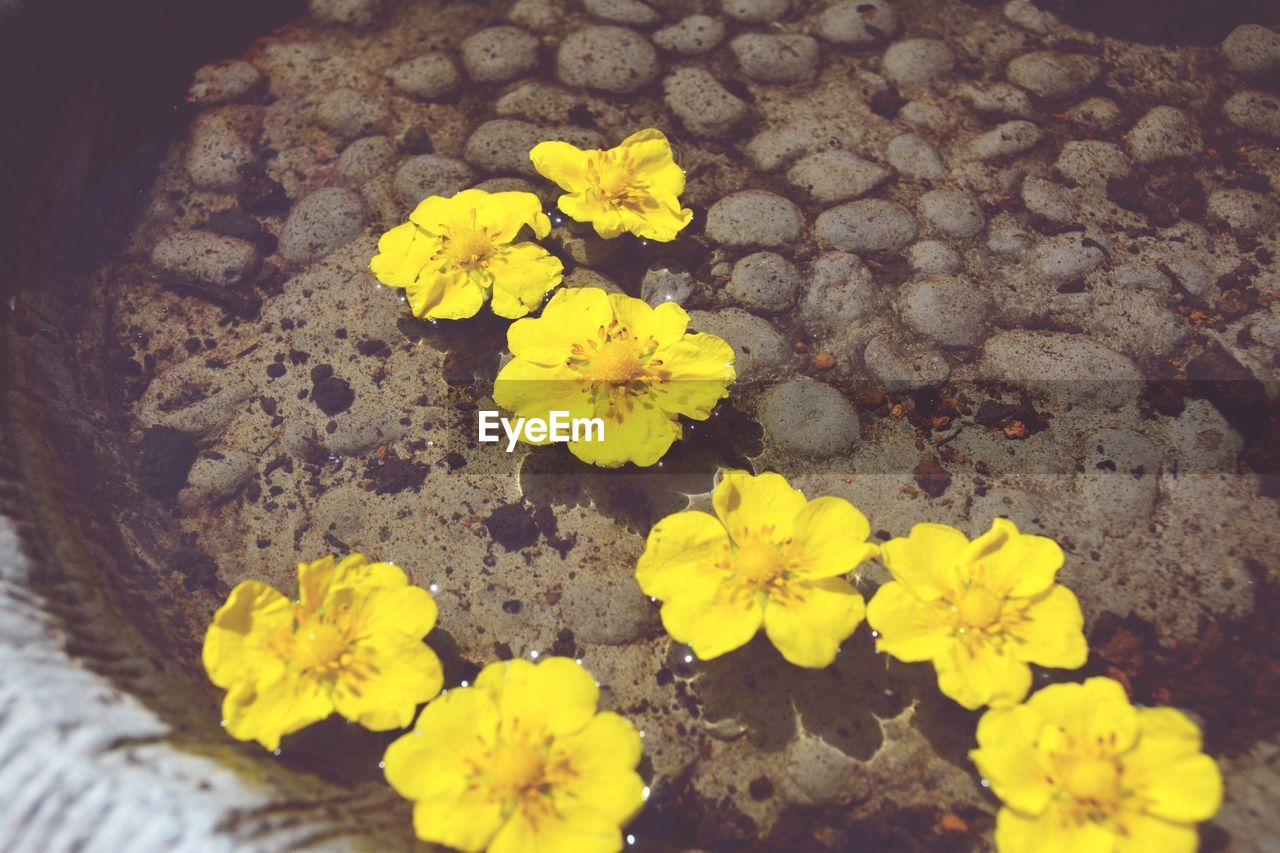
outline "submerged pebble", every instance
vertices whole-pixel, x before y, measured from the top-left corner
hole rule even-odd
[[[718,19],[702,14],[695,14],[685,18],[672,25],[657,31],[653,36],[654,42],[662,49],[685,56],[694,56],[706,53],[718,46],[725,36],[725,25]]]
[[[855,47],[868,47],[884,41],[896,33],[900,24],[897,12],[888,0],[841,0],[824,9],[817,19],[817,33],[822,39],[837,45]]]
[[[881,199],[867,199],[853,202],[830,209],[819,215],[814,225],[814,234],[821,246],[855,253],[900,250],[914,241],[917,235],[917,223],[909,211],[898,203]]]
[[[316,191],[300,200],[291,211],[282,228],[279,241],[280,253],[285,259],[295,263],[303,263],[318,259],[334,249],[349,242],[364,229],[368,214],[360,195],[346,188],[331,187]]]
[[[772,444],[786,451],[816,458],[825,458],[848,451],[860,436],[860,421],[853,406],[835,387],[809,379],[792,379],[769,388],[762,396],[759,413],[761,422]]]
[[[402,62],[387,70],[386,75],[396,89],[409,96],[424,100],[433,100],[453,94],[461,84],[461,77],[453,60],[444,52],[432,51]]]
[[[663,82],[666,104],[692,134],[703,137],[718,137],[727,134],[746,118],[749,110],[747,103],[724,88],[716,78],[703,68],[682,68],[669,75]]]
[[[460,46],[461,59],[468,76],[474,81],[480,83],[506,83],[531,71],[537,66],[539,43],[535,37],[515,27],[502,26],[484,29],[466,38]]]
[[[795,204],[783,197],[763,190],[747,190],[729,195],[712,205],[707,214],[706,233],[714,241],[724,245],[744,247],[749,246],[772,247],[784,246],[798,239],[803,225],[803,214]]]
[[[747,309],[769,313],[782,311],[792,303],[800,286],[800,275],[788,260],[773,252],[759,252],[742,258],[734,266],[730,280],[724,291],[724,296],[732,302]]]
[[[634,93],[654,81],[658,75],[660,68],[657,52],[647,39],[632,30],[615,26],[590,26],[572,33],[561,42],[557,55],[557,72],[560,80],[568,85],[585,87],[611,93],[624,94]]]

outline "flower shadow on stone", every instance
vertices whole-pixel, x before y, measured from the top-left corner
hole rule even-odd
[[[751,468],[749,460],[763,452],[762,428],[727,400],[721,402],[708,420],[695,423],[683,422],[684,438],[674,444],[660,463],[647,469],[630,466],[611,472],[580,461],[553,445],[532,448],[522,461],[519,482],[526,500],[535,505],[562,506],[594,506],[596,510],[644,535],[662,517],[690,508],[690,496],[711,493],[716,472],[721,468]]]

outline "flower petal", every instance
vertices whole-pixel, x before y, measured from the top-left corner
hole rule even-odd
[[[523,227],[529,227],[537,238],[545,237],[549,233],[550,223],[544,212],[541,201],[532,193],[520,191],[506,191],[494,193],[485,193],[487,197],[477,203],[475,225],[485,230],[496,244],[510,243]]]
[[[517,358],[504,366],[495,379],[493,397],[498,406],[521,418],[548,418],[551,411],[567,411],[572,418],[593,417],[595,413],[591,398],[583,392],[582,377],[564,365],[546,366]],[[521,441],[534,444],[526,437],[521,429]],[[549,437],[540,444],[549,443]]]
[[[642,467],[653,465],[664,456],[672,444],[682,436],[682,427],[675,417],[664,411],[654,400],[652,394],[643,394],[638,396],[622,398],[619,407],[596,413],[604,419],[604,441],[571,441],[568,446],[571,453],[584,462],[604,467],[619,467],[629,462]]]
[[[924,602],[912,595],[900,582],[890,581],[880,587],[867,605],[867,618],[869,626],[881,635],[876,640],[876,649],[905,662],[919,662],[932,659],[944,653],[952,641],[952,624],[949,611],[944,604],[938,601]]]
[[[960,560],[969,541],[959,530],[943,524],[923,523],[913,526],[908,537],[892,539],[880,546],[881,559],[896,581],[902,584],[910,593],[923,601],[932,601],[957,589],[959,580],[957,572]]]
[[[618,209],[617,214],[625,230],[640,237],[659,242],[671,242],[692,220],[693,214],[692,210],[683,208],[673,199],[667,200],[655,198],[641,210],[625,207]]]
[[[1057,543],[1046,537],[1020,533],[1014,523],[1005,518],[995,518],[991,530],[974,540],[970,545],[964,562],[973,566],[973,571],[981,573],[987,587],[1000,594],[1018,597],[1030,597],[1043,592],[1051,586],[1064,561],[1063,551]]]
[[[488,192],[477,189],[467,189],[450,196],[430,196],[419,203],[409,217],[411,221],[429,233],[444,236],[455,230],[469,229],[478,222],[479,212],[488,206],[491,196]]]
[[[1013,657],[1007,645],[998,649],[985,642],[966,643],[952,642],[934,660],[940,691],[970,711],[986,705],[997,707],[1018,703],[1025,697],[1031,686],[1031,674],[1029,666]]]
[[[449,691],[428,704],[419,716],[414,730],[396,739],[388,747],[383,757],[384,773],[391,786],[402,796],[409,799],[420,799],[439,789],[439,782],[457,779],[460,788],[471,770],[470,760],[476,753],[492,747],[497,741],[499,718],[497,706],[489,692],[470,688]]]
[[[807,503],[795,518],[792,535],[792,550],[800,566],[794,571],[799,576],[811,578],[829,577],[845,574],[876,553],[876,547],[865,541],[870,534],[869,523],[864,515],[848,501],[838,497],[821,497]]]
[[[427,233],[411,222],[406,222],[387,231],[379,238],[378,253],[370,260],[370,269],[381,283],[389,286],[403,288],[408,287],[416,281],[424,269],[432,264],[432,259],[443,248],[439,237]]]
[[[417,640],[425,636],[435,624],[439,608],[428,591],[418,586],[370,586],[363,587],[360,596],[356,600],[359,611],[355,616],[359,638],[395,633]],[[386,566],[403,574],[397,567],[383,563],[369,566]]]
[[[487,849],[489,853],[611,853],[622,850],[623,842],[619,826],[602,814],[584,806],[578,806],[562,797],[556,799],[556,809],[530,816],[524,809],[516,809]]]
[[[315,680],[281,672],[276,678],[266,681],[237,683],[225,696],[222,709],[226,732],[238,740],[255,740],[267,750],[276,750],[282,737],[328,717],[334,709],[331,699]]]
[[[1161,853],[1194,853],[1199,847],[1199,834],[1193,826],[1169,821],[1153,816],[1141,814],[1126,817],[1124,825],[1126,833],[1117,837],[1116,853],[1150,853],[1155,850]]]
[[[455,789],[422,797],[415,804],[413,814],[415,832],[420,839],[470,853],[486,850],[496,850],[496,837],[508,821],[503,818],[501,804],[492,798],[483,787],[467,788],[459,783]]]
[[[508,330],[508,348],[517,359],[550,366],[562,366],[569,357],[572,345],[583,342],[585,336],[593,336],[598,328],[608,325],[613,319],[613,310],[605,292],[597,288],[562,288],[556,291],[538,318],[522,319],[512,324]]]
[[[518,726],[525,731],[543,731],[552,736],[568,735],[581,730],[596,713],[599,689],[592,675],[570,658],[549,657],[536,664],[519,658],[487,665],[476,678],[475,687],[489,692],[497,703],[504,727]]]
[[[840,644],[854,632],[866,613],[863,597],[850,583],[838,578],[824,578],[811,581],[792,581],[787,588],[788,595],[771,595],[764,611],[764,625],[767,636],[786,660],[799,666],[814,668],[824,668],[834,661]]]
[[[1055,584],[1046,595],[1030,605],[1024,613],[1025,621],[1015,625],[1010,631],[1020,642],[1016,644],[1014,653],[1020,660],[1042,666],[1070,669],[1076,669],[1084,665],[1088,656],[1088,644],[1083,632],[1083,615],[1077,599],[1071,590]]]
[[[530,158],[536,170],[543,176],[556,183],[567,192],[574,193],[587,188],[590,184],[587,174],[588,152],[579,149],[568,143],[557,141],[545,141],[534,146],[530,153]]]
[[[340,715],[373,731],[383,731],[406,727],[412,722],[418,705],[425,703],[437,695],[443,684],[443,672],[438,656],[419,639],[401,634],[384,634],[362,642],[338,677],[333,693],[333,704]]]
[[[675,640],[689,644],[697,657],[703,660],[709,660],[745,645],[759,630],[763,622],[764,610],[757,595],[743,591],[735,591],[732,585],[709,575],[702,575],[682,585],[680,593],[662,605],[661,615],[664,626]]]
[[[590,223],[600,238],[613,239],[629,232],[628,223],[623,219],[623,209],[602,205],[587,192],[578,192],[561,196],[557,202],[558,208],[576,222]]]
[[[637,564],[635,575],[645,595],[665,600],[679,595],[688,578],[709,572],[718,572],[721,579],[728,573],[716,567],[728,554],[730,543],[727,533],[718,518],[704,512],[690,511],[672,514],[658,521],[649,533],[644,551]]]
[[[1091,821],[1076,823],[1072,818],[1062,814],[1057,806],[1053,805],[1041,816],[1035,818],[1027,817],[1008,807],[1001,809],[998,814],[995,835],[995,848],[1003,853],[1113,853],[1118,836],[1103,824]]]
[[[563,269],[562,262],[534,243],[522,242],[502,249],[489,260],[486,267],[493,278],[491,309],[499,316],[513,319],[522,317],[541,304],[545,294],[561,284]]]
[[[684,337],[690,317],[681,306],[672,302],[661,303],[656,309],[643,300],[623,294],[609,293],[608,298],[616,320],[629,331],[632,337],[640,339],[654,338],[660,348],[676,343]]]
[[[735,353],[727,342],[714,335],[699,333],[686,335],[682,340],[658,350],[654,355],[662,361],[661,371],[664,381],[651,386],[651,392],[665,410],[699,420],[707,419],[717,403],[728,395],[728,387],[736,378],[734,366]],[[673,303],[664,303],[660,308]]]
[[[1138,735],[1138,716],[1121,684],[1109,678],[1093,677],[1080,684],[1052,684],[1036,692],[1027,702],[1046,722],[1062,730],[1078,744],[1091,743],[1102,745],[1115,752],[1124,752],[1132,746]]]
[[[794,520],[807,503],[803,494],[790,486],[787,480],[777,473],[767,472],[754,476],[745,471],[729,470],[723,472],[712,498],[715,511],[736,543],[742,543],[751,535],[759,534],[764,529],[770,530],[769,539],[779,545],[792,535]]]
[[[486,291],[473,276],[469,276],[456,268],[448,269],[425,270],[417,281],[407,286],[406,294],[412,313],[416,316],[427,319],[464,319],[475,315],[483,307]]]
[[[278,655],[270,647],[270,639],[289,632],[292,624],[292,608],[287,598],[272,587],[256,581],[244,581],[236,586],[216,613],[205,636],[202,652],[202,661],[211,681],[218,687],[229,688],[267,668],[277,672],[282,665]]]
[[[1138,788],[1146,802],[1146,811],[1159,818],[1181,823],[1205,821],[1213,817],[1221,807],[1223,792],[1221,771],[1214,760],[1200,751],[1200,733],[1198,728],[1183,712],[1170,708],[1145,708],[1137,710],[1140,734],[1134,748],[1124,756],[1125,784]]]
[[[644,804],[644,782],[635,770],[642,754],[642,741],[632,723],[615,713],[603,712],[593,718],[581,732],[556,742],[552,753],[568,760],[574,774],[561,788],[562,793],[610,819],[615,826],[628,822]]]
[[[645,178],[646,185],[652,193],[677,196],[685,190],[685,174],[675,162],[673,150],[666,136],[658,129],[645,129],[631,135],[620,143],[619,148],[630,156],[637,172]]]
[[[1054,793],[1043,752],[1035,748],[1044,723],[1040,716],[1024,705],[1010,707],[987,710],[979,722],[977,736],[979,748],[971,751],[970,756],[984,779],[990,784],[993,791],[1005,804],[1028,816],[1041,814],[1048,806]]]

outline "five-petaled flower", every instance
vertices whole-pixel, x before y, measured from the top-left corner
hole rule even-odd
[[[852,634],[864,616],[864,600],[855,588],[841,577],[877,552],[875,546],[865,541],[870,532],[868,520],[848,501],[831,496],[809,501],[776,472],[755,476],[743,471],[725,471],[712,496],[715,516],[699,511],[678,512],[659,521],[651,531],[635,573],[644,593],[662,601],[661,618],[672,638],[689,644],[697,657],[708,660],[745,645],[762,627],[786,660],[804,667],[824,668],[834,660],[840,643]]]
[[[685,332],[690,316],[676,303],[664,303],[655,308],[638,299],[593,288],[567,288],[556,292],[539,317],[517,321],[508,329],[508,345],[514,357],[498,374],[494,388],[495,403],[523,418],[547,418],[552,411],[564,411],[574,418],[600,418],[604,423],[604,438],[594,435],[568,443],[570,451],[582,461],[610,468],[632,462],[643,467],[656,463],[682,434],[679,415],[704,421],[735,378],[732,347],[715,335]]]
[[[692,220],[692,211],[681,207],[679,197],[685,187],[685,173],[674,161],[672,149],[666,137],[657,129],[646,129],[629,136],[617,147],[606,150],[581,150],[567,143],[555,141],[542,142],[532,149],[530,156],[537,171],[567,191],[557,202],[560,210],[578,222],[590,222],[601,237],[612,238],[627,233],[662,242],[671,241]]]
[[[413,314],[428,319],[459,319],[474,316],[490,296],[493,313],[506,318],[523,317],[562,281],[563,266],[560,261],[534,242],[512,242],[526,226],[538,238],[547,236],[551,225],[537,197],[527,192],[487,192],[471,188],[449,198],[430,196],[419,204],[408,221],[386,232],[379,240],[379,253],[371,260],[371,270],[383,284],[404,289]]]
[[[299,599],[292,602],[274,588],[257,581],[244,581],[235,587],[208,629],[203,646],[203,663],[213,684],[228,690],[223,703],[224,728],[237,740],[255,740],[268,749],[277,749],[281,737],[325,718],[334,712],[375,731],[403,728],[411,722],[417,706],[438,694],[443,681],[439,658],[421,641],[435,623],[438,608],[427,590],[410,585],[404,571],[389,563],[370,563],[363,555],[353,554],[338,562],[331,556],[298,566]]]
[[[1213,759],[1201,752],[1200,729],[1181,712],[1170,708],[1134,708],[1119,683],[1108,678],[1092,678],[1081,684],[1056,684],[1045,687],[1021,705],[987,711],[977,729],[978,748],[970,753],[979,771],[1002,803],[995,832],[996,848],[1003,853],[1071,853],[1075,851],[1192,852],[1199,845],[1195,824],[1210,819],[1220,808],[1223,790],[1220,771]]]
[[[1012,522],[997,517],[989,531],[971,542],[959,530],[942,524],[916,524],[908,537],[892,539],[881,546],[882,560],[894,578],[879,589],[868,605],[867,622],[879,635],[876,648],[906,662],[933,661],[940,690],[969,710],[1020,702],[1032,686],[1029,664],[1074,669],[1084,665],[1088,654],[1080,606],[1072,591],[1055,583],[1055,576],[1065,559],[1061,548],[1050,538],[1020,533]]]
[[[609,853],[623,849],[621,829],[642,807],[647,791],[636,769],[642,753],[642,740],[630,722],[613,712],[596,713],[599,688],[590,674],[570,658],[550,657],[537,664],[520,659],[490,664],[480,672],[473,686],[450,690],[424,708],[413,731],[392,742],[383,758],[386,777],[396,792],[415,802],[414,824],[418,837],[465,851],[489,850],[493,853],[522,853],[526,851],[572,851],[576,853]]]

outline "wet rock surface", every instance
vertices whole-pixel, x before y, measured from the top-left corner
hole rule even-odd
[[[1225,24],[1209,44],[1176,48],[1067,22],[1060,4],[747,0],[390,4],[314,1],[309,19],[195,75],[191,124],[162,168],[105,294],[121,376],[111,422],[127,424],[132,477],[157,508],[142,519],[151,565],[168,565],[178,544],[212,556],[211,576],[228,585],[252,575],[289,589],[296,561],[351,549],[396,561],[441,602],[440,623],[460,662],[561,652],[581,658],[602,683],[602,702],[644,728],[653,797],[632,832],[671,849],[978,849],[989,842],[994,807],[965,758],[974,722],[937,695],[928,666],[884,661],[861,626],[828,672],[797,671],[762,642],[713,662],[686,661],[630,577],[651,523],[666,513],[704,505],[717,466],[780,470],[808,494],[846,496],[892,537],[927,519],[979,534],[998,515],[1060,540],[1068,556],[1060,578],[1079,594],[1089,631],[1101,639],[1086,673],[1129,678],[1136,702],[1179,705],[1200,716],[1228,775],[1228,808],[1209,830],[1229,848],[1256,849],[1277,827],[1236,800],[1235,768],[1280,725],[1236,711],[1256,694],[1227,698],[1204,673],[1227,672],[1248,686],[1270,667],[1266,654],[1233,648],[1280,577],[1276,517],[1280,162],[1273,26]],[[584,470],[556,446],[506,453],[475,441],[475,407],[487,408],[507,326],[490,318],[432,324],[411,319],[397,291],[379,286],[367,269],[378,238],[426,196],[476,186],[535,190],[554,214],[555,189],[532,170],[527,149],[548,138],[596,148],[653,125],[671,136],[695,221],[673,244],[608,241],[561,221],[547,244],[565,259],[568,279],[684,306],[694,329],[720,335],[735,347],[739,384],[708,422],[691,423],[661,469]],[[157,618],[202,628],[219,601],[206,592],[157,605]],[[361,807],[378,814],[400,806],[381,788]],[[887,575],[871,564],[858,580],[868,596]],[[171,638],[197,672],[195,635]],[[328,770],[336,792],[353,783]]]

